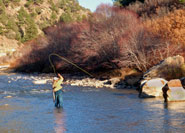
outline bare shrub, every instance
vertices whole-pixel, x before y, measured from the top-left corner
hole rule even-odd
[[[73,52],[71,53],[76,53],[73,51],[77,51],[77,50],[81,52],[83,56],[81,57],[80,57],[84,64],[89,65],[85,67],[87,67],[90,69],[108,69],[119,68],[117,59],[118,60],[120,56],[120,47],[118,43],[119,38],[125,35],[129,34],[129,32],[133,32],[131,30],[132,25],[136,26],[140,24],[136,14],[127,10],[120,10],[117,8],[112,7],[108,5],[100,5],[97,9],[93,17],[89,22],[88,20],[88,28],[85,30],[81,32],[79,39],[80,44],[77,45],[81,47],[72,48]],[[79,54],[74,57],[78,57]]]
[[[164,16],[171,12],[172,12],[178,9],[185,9],[185,7],[183,3],[182,3],[178,0],[145,0],[144,3],[138,2],[134,2],[136,3],[131,4],[127,7],[126,8],[135,12],[145,20],[146,19],[156,18]]]
[[[144,72],[154,65],[158,64],[161,61],[170,56],[176,55],[180,49],[180,47],[172,45],[167,42],[165,42],[159,37],[158,36],[151,33],[146,30],[141,28],[139,31],[135,32],[133,32],[131,36],[129,38],[126,45],[125,43],[124,46],[123,44],[124,50],[122,58],[122,65],[125,66],[138,69],[139,70]]]
[[[58,23],[57,25],[48,28],[44,30],[46,36],[41,38],[41,37],[34,41],[29,42],[29,45],[24,46],[21,51],[23,55],[14,62],[18,70],[25,71],[41,71],[48,72],[52,71],[51,67],[49,63],[48,56],[52,53],[56,53],[66,58],[81,67],[89,71],[94,71],[111,69],[124,67],[128,67],[137,69],[141,71],[145,71],[153,65],[158,63],[166,57],[171,55],[176,54],[174,49],[172,49],[170,44],[166,45],[160,37],[147,30],[140,21],[135,13],[127,10],[121,10],[117,8],[113,7],[109,5],[100,5],[92,16],[89,20],[85,20],[81,22],[67,23],[69,24],[62,23]],[[71,65],[66,63],[58,58],[52,58],[56,67],[60,71],[69,71],[71,72],[76,71],[76,68]],[[166,50],[169,50],[168,55]]]

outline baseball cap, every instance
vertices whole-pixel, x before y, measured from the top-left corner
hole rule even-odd
[[[56,80],[60,79],[57,77],[52,78],[55,80]]]

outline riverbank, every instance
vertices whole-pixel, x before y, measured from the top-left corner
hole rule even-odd
[[[127,68],[123,68],[121,69],[117,69],[105,72],[101,72],[93,74],[94,76],[95,77],[90,77],[87,75],[82,74],[78,73],[72,74],[62,74],[65,80],[64,79],[64,84],[74,86],[93,87],[98,88],[102,88],[104,87],[114,89],[121,89],[125,88],[130,89],[137,89],[138,87],[138,83],[142,76],[142,73],[140,73],[135,70],[134,70]],[[34,75],[30,77],[33,83],[36,84],[42,84],[51,83],[53,78],[56,75],[53,73],[21,73],[19,74],[30,75]],[[1,65],[0,68],[0,72],[4,74],[8,74],[15,73],[14,70],[9,67],[9,64],[5,64],[7,65]],[[17,77],[17,79],[13,79],[11,80],[16,80],[21,78],[22,77]]]
[[[121,82],[120,84],[121,79],[120,77],[116,77],[108,79],[101,80],[99,79],[94,78],[90,78],[86,76],[73,76],[65,74],[63,74],[64,79],[65,79],[63,83],[65,85],[77,86],[88,87],[103,88],[120,89],[121,89]],[[36,74],[19,74],[23,76],[12,77],[14,78],[9,78],[9,81],[7,82],[11,83],[12,81],[23,80],[30,80],[33,84],[38,85],[51,84],[54,76],[56,75],[54,74],[38,74],[34,73]],[[136,88],[124,85],[122,89],[124,88],[131,89],[136,89]],[[7,74],[11,75],[16,73],[1,73],[3,74]]]

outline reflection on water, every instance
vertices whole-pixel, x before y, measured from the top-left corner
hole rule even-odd
[[[64,133],[66,131],[65,126],[65,120],[64,116],[65,118],[64,110],[61,108],[55,108],[54,110],[55,124],[54,129],[56,133]]]
[[[146,118],[144,118],[149,120],[147,126],[151,123],[153,124],[153,127],[157,128],[153,131],[164,132],[184,132],[185,128],[184,126],[185,124],[185,120],[183,119],[185,116],[185,102],[172,102],[164,103],[163,100],[155,98],[151,99],[146,99],[143,101],[141,101],[145,103],[145,105],[143,109],[144,111],[148,111],[150,112],[149,114],[151,115],[147,115],[145,112]],[[161,130],[156,130],[159,129]]]
[[[185,110],[185,102],[168,102],[170,103],[165,103],[164,106],[164,127],[165,125],[166,129],[169,129],[166,131],[171,131],[171,127],[173,127],[174,130],[178,131],[180,129],[184,129],[185,123],[184,118],[183,120],[185,111],[184,108]],[[171,126],[166,126],[169,125]]]
[[[178,112],[185,113],[185,109],[184,111],[185,107],[185,101],[181,102],[169,102],[164,104],[165,106],[164,105],[165,108],[170,110],[173,111]]]

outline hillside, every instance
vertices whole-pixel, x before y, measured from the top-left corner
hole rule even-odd
[[[45,28],[54,25],[60,21],[62,21],[66,23],[76,21],[80,21],[86,18],[90,12],[90,11],[80,6],[78,2],[75,0],[0,0],[0,57],[1,65],[9,60],[10,60],[11,56],[17,48],[24,43],[30,40],[32,40],[36,38],[40,35],[44,35],[43,30]]]
[[[136,9],[137,2],[130,6],[130,10],[104,4],[100,5],[95,12],[91,14],[89,18],[79,22],[65,23],[61,22],[44,29],[44,36],[40,36],[35,39],[26,42],[24,46],[20,48],[14,55],[14,59],[11,63],[11,67],[17,71],[30,72],[53,72],[52,68],[48,59],[51,53],[54,53],[60,55],[81,67],[89,71],[95,72],[102,71],[108,71],[114,69],[126,68],[135,69],[144,72],[161,61],[168,57],[176,55],[180,55],[184,56],[184,51],[185,47],[184,42],[184,11],[184,4],[179,2],[178,0],[157,0],[157,3],[152,3],[152,0],[148,1],[139,6],[144,7],[142,12],[138,7],[136,11],[131,9]],[[53,58],[54,65],[58,71],[68,72],[79,71],[69,64],[56,58]],[[178,8],[172,8],[174,4]],[[62,20],[64,21],[65,16]]]
[[[80,21],[86,17],[90,11],[85,9],[79,5],[79,3],[75,0],[0,0],[0,38],[4,38],[3,40],[1,39],[0,46],[4,48],[3,46],[7,46],[9,45],[7,40],[10,40],[14,42],[15,46],[16,47],[22,43],[27,42],[25,41],[31,40],[37,37],[38,35],[43,34],[43,29],[49,26],[53,25],[59,21],[67,22],[76,21]]]

